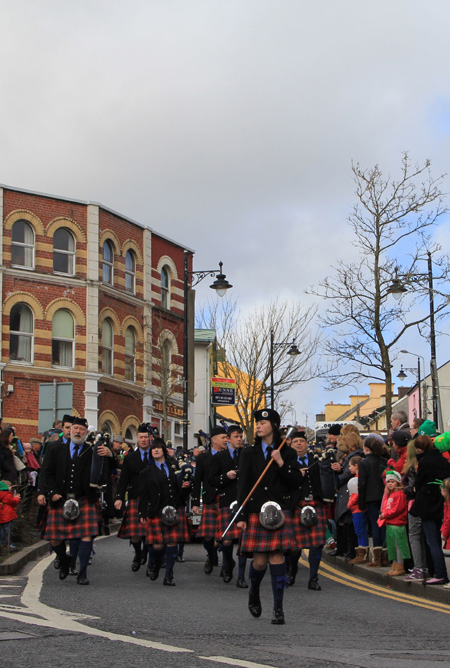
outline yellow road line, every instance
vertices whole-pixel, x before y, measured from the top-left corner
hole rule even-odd
[[[422,601],[411,595],[393,591],[387,592],[384,587],[360,580],[360,584],[356,582],[354,577],[343,573],[328,564],[322,563],[318,573],[324,577],[349,587],[398,602],[410,604],[437,612],[441,612],[446,614],[450,614],[450,609],[448,605],[437,602]],[[299,561],[304,566],[309,567],[308,562],[302,557]]]

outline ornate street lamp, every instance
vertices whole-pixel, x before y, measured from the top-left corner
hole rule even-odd
[[[286,347],[290,345],[289,349],[286,354],[290,356],[297,356],[301,354],[301,351],[299,351],[294,339],[291,344],[287,342],[283,342],[279,343],[274,342],[274,333],[271,329],[270,336],[270,366],[271,388],[271,409],[274,409],[274,354],[275,348],[280,347]]]

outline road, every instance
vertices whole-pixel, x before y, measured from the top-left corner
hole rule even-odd
[[[133,574],[130,567],[132,554],[127,542],[111,536],[95,541],[96,556],[88,574],[91,584],[87,587],[78,586],[74,577],[60,583],[50,556],[32,563],[20,575],[0,578],[0,650],[3,666],[8,668],[49,666],[55,668],[77,665],[87,668],[137,666],[179,667],[180,663],[191,668],[217,668],[225,666],[293,668],[325,668],[337,666],[358,666],[370,668],[419,668],[450,665],[450,642],[446,632],[450,610],[448,606],[416,599],[354,578],[324,564],[320,576],[322,592],[307,590],[307,568],[300,567],[296,585],[285,593],[286,626],[271,626],[271,589],[268,574],[262,585],[263,614],[260,619],[253,619],[247,611],[248,591],[235,588],[235,580],[225,586],[216,569],[210,577],[203,574],[204,553],[200,544],[188,545],[185,551],[186,562],[175,566],[176,588],[163,587],[161,577],[153,583],[145,575],[145,568]]]

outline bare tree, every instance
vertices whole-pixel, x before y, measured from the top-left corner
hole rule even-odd
[[[278,344],[287,344],[275,346],[273,358],[275,408],[282,407],[281,397],[297,385],[317,376],[317,365],[313,360],[319,344],[318,334],[312,330],[311,324],[315,316],[315,309],[285,302],[275,302],[254,311],[243,317],[239,316],[235,302],[226,301],[210,305],[199,312],[197,320],[198,325],[216,329],[217,338],[225,353],[222,363],[223,374],[236,380],[236,413],[249,441],[253,441],[254,427],[253,412],[268,405],[268,395],[271,377],[271,356],[270,337],[272,331],[274,340]],[[295,356],[290,356],[285,353],[293,340],[301,352]],[[286,400],[283,406],[288,409],[290,405]]]
[[[433,179],[430,172],[430,161],[426,161],[423,166],[411,165],[407,153],[403,153],[400,178],[384,177],[378,165],[365,171],[357,164],[352,166],[356,189],[357,202],[348,220],[354,234],[353,244],[360,252],[360,258],[354,262],[342,262],[334,268],[334,275],[325,279],[317,288],[311,288],[309,292],[327,300],[329,305],[320,323],[331,333],[324,343],[324,351],[328,357],[329,363],[325,376],[334,389],[363,379],[380,380],[386,383],[386,408],[389,421],[392,401],[392,361],[395,357],[395,349],[404,333],[412,327],[422,328],[429,319],[429,314],[417,307],[417,303],[429,297],[426,270],[427,254],[431,253],[435,267],[439,265],[439,276],[435,276],[435,314],[442,318],[447,312],[448,298],[439,291],[439,284],[449,276],[447,258],[437,258],[438,247],[431,245],[430,230],[447,210],[441,188],[443,175]],[[393,300],[389,290],[395,276],[402,277],[412,288],[400,302]]]

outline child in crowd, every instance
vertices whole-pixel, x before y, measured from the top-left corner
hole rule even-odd
[[[16,508],[20,501],[21,497],[12,493],[11,490],[11,483],[8,481],[0,481],[0,539],[2,547],[5,547],[14,549],[15,547],[12,543],[12,529],[13,521],[17,516]]]
[[[366,563],[368,559],[369,543],[367,519],[367,512],[360,510],[358,503],[358,492],[350,493],[350,497],[348,503],[348,508],[352,513],[352,519],[355,531],[358,541],[358,546],[356,549],[356,557],[349,561],[350,564]],[[354,478],[350,479],[357,481],[359,464],[362,460],[361,456],[353,456],[349,462],[349,469]]]
[[[444,498],[444,515],[443,522],[441,528],[441,535],[442,539],[445,543],[443,549],[446,550],[450,550],[450,478],[447,478],[442,481],[441,490],[442,495]],[[450,583],[444,585],[445,589],[450,589]]]
[[[386,482],[385,493],[382,502],[378,523],[381,526],[386,525],[386,537],[389,559],[393,561],[392,569],[386,574],[390,576],[399,576],[405,573],[403,565],[404,559],[411,557],[408,542],[406,526],[407,524],[407,500],[401,482],[401,477],[400,473],[394,470],[386,470]]]

